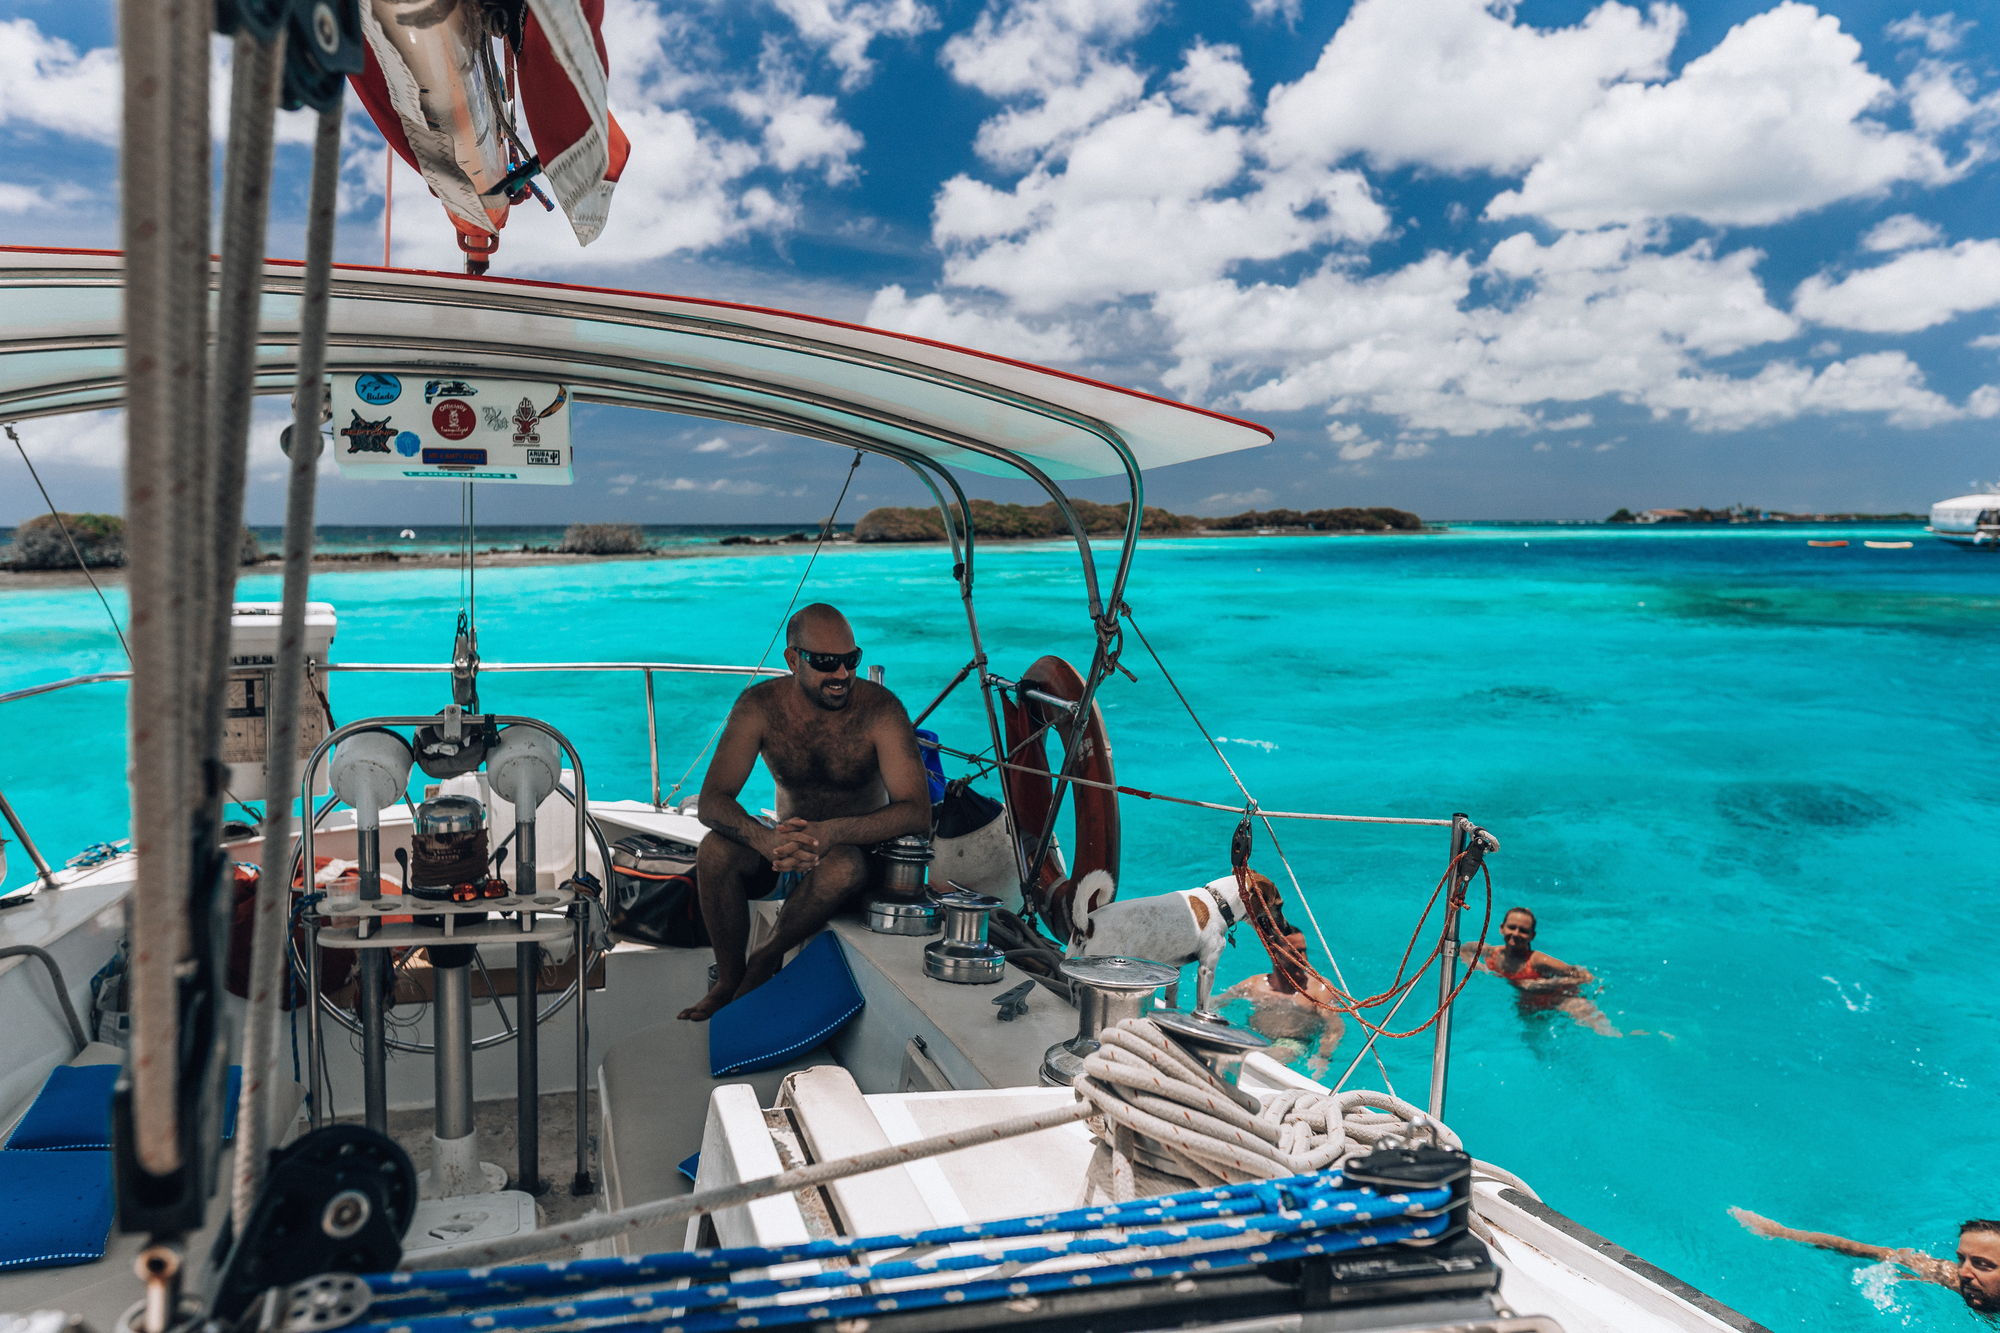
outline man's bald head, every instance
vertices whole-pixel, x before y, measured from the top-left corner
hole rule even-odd
[[[786,646],[792,648],[802,648],[823,652],[845,652],[853,646],[852,629],[845,617],[830,604],[814,603],[800,609],[787,621]]]
[[[860,655],[847,620],[832,606],[816,602],[799,610],[787,624],[787,660],[794,673],[794,681],[810,703],[829,712],[845,708],[851,699]]]

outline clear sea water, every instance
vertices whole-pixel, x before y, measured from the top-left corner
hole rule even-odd
[[[1523,1017],[1498,979],[1476,977],[1459,1006],[1448,1118],[1476,1152],[1521,1172],[1557,1207],[1777,1330],[1970,1329],[1976,1321],[1940,1288],[1887,1282],[1859,1262],[1747,1235],[1723,1211],[1736,1203],[1796,1225],[1948,1254],[1959,1218],[2000,1213],[1989,1165],[2000,1148],[1993,944],[1993,682],[2000,670],[2000,561],[1951,550],[1908,528],[1654,530],[1476,525],[1443,536],[1156,541],[1144,545],[1128,601],[1231,761],[1266,808],[1430,816],[1465,810],[1503,841],[1492,862],[1497,909],[1523,902],[1541,914],[1540,946],[1599,975],[1599,1003],[1628,1037],[1610,1040],[1552,1016]],[[482,647],[489,660],[632,659],[745,662],[764,649],[807,560],[794,548],[685,559],[493,570],[479,576]],[[1356,988],[1381,989],[1446,858],[1441,831],[1292,823],[1281,831],[1320,924]],[[106,685],[8,706],[0,784],[52,855],[116,834],[123,816],[122,687]],[[914,710],[966,660],[964,621],[941,549],[830,548],[807,590],[847,609],[869,654]],[[1071,552],[1054,545],[984,547],[979,574],[981,625],[1002,674],[1052,650],[1082,661],[1090,642]],[[593,794],[644,795],[648,778],[640,684],[627,678],[489,676],[486,706],[544,715],[585,748]],[[1121,782],[1229,802],[1235,788],[1131,635],[1106,705]],[[444,660],[449,650],[458,575],[441,570],[324,574],[312,594],[340,608],[337,660]],[[0,591],[0,689],[119,664],[100,611],[86,589]],[[1126,801],[1125,896],[1199,883],[1226,870],[1233,817]],[[659,690],[664,780],[693,765],[734,689],[726,680],[662,677]],[[335,712],[426,711],[445,703],[437,678],[333,679]],[[1398,1090],[1422,1100],[1428,1038],[1385,1051]],[[964,690],[938,712],[948,740],[977,745],[985,726]],[[1261,970],[1248,943],[1226,955],[1225,980]],[[1863,537],[1915,539],[1912,550],[1866,550]],[[242,594],[276,598],[276,577],[258,575]],[[1812,536],[1850,538],[1847,549],[1807,548]],[[1261,832],[1256,864],[1282,874]]]

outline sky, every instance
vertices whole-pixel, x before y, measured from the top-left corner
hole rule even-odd
[[[1149,502],[1200,515],[1279,506],[1396,505],[1432,518],[1595,519],[1621,507],[1746,504],[1798,511],[1916,511],[2000,476],[2000,13],[1867,2],[1576,3],[1570,0],[605,0],[613,110],[634,146],[601,237],[581,248],[559,216],[515,209],[494,273],[754,302],[899,330],[1056,366],[1256,420],[1277,434],[1268,448],[1161,470],[1149,478]],[[831,447],[685,418],[586,406],[575,415],[576,486],[481,488],[487,521],[813,522],[834,504],[849,456]],[[118,74],[113,5],[75,0],[0,0],[0,243],[116,247]],[[21,435],[61,508],[117,510],[122,419],[104,415],[23,423]],[[351,98],[344,142],[338,258],[380,264],[384,247],[384,143]],[[442,522],[458,512],[455,486],[338,481],[322,483],[322,522]],[[457,268],[450,226],[413,171],[398,165],[388,246],[397,266]],[[309,124],[282,117],[269,253],[301,254]],[[281,519],[280,402],[257,414],[248,519]],[[857,474],[840,516],[924,498],[898,465],[871,459]],[[19,459],[0,454],[0,524],[42,510]],[[1027,489],[975,477],[973,494],[1033,501]]]

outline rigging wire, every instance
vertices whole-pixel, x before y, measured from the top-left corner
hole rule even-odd
[[[864,457],[864,452],[856,450],[847,475],[832,507],[822,525],[808,561],[770,638],[754,665],[761,669],[785,628],[824,545],[831,538],[840,508]],[[669,805],[719,737],[727,722],[726,714],[693,757],[687,768],[669,790],[662,803]]]
[[[0,425],[15,446],[72,553],[102,606],[129,664],[132,656],[122,629],[104,594],[85,561],[67,525],[52,500],[15,429],[15,423],[8,422]]]

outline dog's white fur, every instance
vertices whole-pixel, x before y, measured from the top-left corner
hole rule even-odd
[[[1153,961],[1177,968],[1197,961],[1196,1008],[1207,1012],[1220,954],[1228,938],[1230,922],[1244,920],[1245,911],[1236,877],[1228,874],[1201,886],[1133,900],[1114,901],[1115,885],[1109,873],[1095,870],[1079,881],[1072,903],[1068,956],[1114,956]],[[1169,989],[1169,1003],[1176,1000],[1177,986]]]

